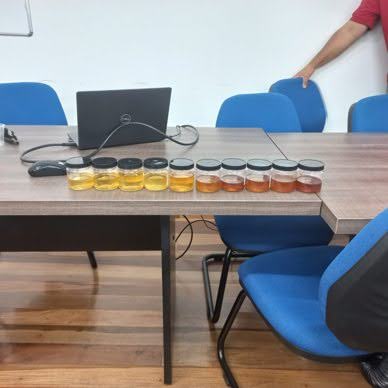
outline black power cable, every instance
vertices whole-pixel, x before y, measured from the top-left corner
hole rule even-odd
[[[32,164],[38,162],[38,160],[35,160],[29,159],[25,157],[26,155],[38,150],[46,148],[57,147],[77,147],[77,144],[74,142],[66,142],[62,143],[51,143],[34,147],[27,150],[22,153],[20,157],[20,160],[25,163],[29,163]],[[65,163],[63,162],[67,161],[63,159],[64,160],[57,160],[57,161]]]
[[[217,225],[213,222],[209,220],[207,220],[202,216],[200,216],[202,221],[203,221],[206,227],[210,230],[214,231],[218,231]],[[211,225],[212,225],[212,227],[208,226]]]
[[[187,223],[181,230],[175,240],[175,244],[177,242],[182,235],[186,230],[186,229],[190,228],[190,239],[188,244],[183,253],[179,255],[176,259],[177,260],[178,260],[185,256],[186,254],[190,249],[192,245],[194,237],[194,233],[193,224],[200,222],[205,224],[205,226],[209,229],[213,231],[217,231],[215,223],[209,220],[207,220],[202,216],[201,215],[201,219],[190,221],[187,216],[183,215]],[[215,227],[216,228],[211,228],[207,225],[209,224]]]
[[[190,240],[186,248],[183,253],[176,258],[176,260],[178,260],[182,258],[189,250],[191,247],[193,240],[194,236],[194,232],[192,224],[194,224],[185,216],[183,216],[187,222],[187,224],[181,231],[175,240],[175,244],[177,242],[185,230],[189,227],[190,229]]]
[[[120,116],[120,124],[112,130],[97,149],[86,155],[83,157],[89,158],[93,157],[102,150],[113,135],[123,128],[129,126],[138,125],[143,126],[152,130],[158,133],[164,138],[169,140],[179,145],[186,146],[192,146],[196,144],[199,140],[199,134],[198,130],[194,126],[188,125],[180,125],[176,126],[177,133],[173,135],[168,135],[162,131],[148,124],[140,122],[133,121],[131,115],[127,113]],[[58,143],[54,143],[42,145],[31,148],[23,152],[20,157],[20,160],[25,163],[35,163],[39,161],[26,158],[26,155],[31,153],[40,149],[51,147],[64,146],[76,147],[77,145],[74,141],[68,141],[70,142]],[[183,130],[187,130],[191,131],[194,135],[194,140],[188,142],[184,142],[177,139],[177,137],[181,135]],[[57,160],[60,162],[64,162],[66,160]]]

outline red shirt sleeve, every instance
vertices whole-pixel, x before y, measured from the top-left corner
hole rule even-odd
[[[379,0],[363,0],[357,10],[353,14],[351,20],[364,25],[371,29],[373,28],[380,17],[380,9]]]

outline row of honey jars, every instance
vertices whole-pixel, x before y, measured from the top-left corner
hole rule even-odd
[[[321,191],[324,165],[321,161],[307,159],[297,162],[285,159],[279,159],[272,162],[266,160],[256,159],[252,159],[246,162],[242,159],[234,158],[228,158],[221,162],[213,159],[205,159],[197,162],[197,170],[196,183],[197,191],[204,192],[216,192],[220,190],[231,192],[238,192],[245,189],[251,192],[258,193],[262,193],[270,190],[282,193],[289,193],[296,190],[307,193],[317,193]]]
[[[252,159],[247,162],[237,158],[227,158],[221,162],[214,159],[201,159],[195,165],[192,160],[184,158],[176,158],[169,162],[163,158],[148,158],[143,161],[137,158],[125,158],[118,161],[114,158],[106,157],[91,159],[77,157],[69,159],[66,163],[68,180],[70,188],[74,190],[84,190],[92,188],[103,191],[114,190],[118,188],[124,191],[137,191],[145,188],[150,191],[162,191],[168,188],[172,191],[179,192],[188,192],[193,190],[195,183],[197,191],[207,193],[216,192],[220,190],[231,192],[238,192],[245,189],[252,192],[258,193],[270,190],[283,193],[287,193],[296,190],[311,193],[316,193],[320,191],[322,185],[323,163],[315,160],[303,160],[298,163],[287,159],[280,159],[273,162],[259,159]]]
[[[65,161],[68,183],[70,188],[77,191],[90,189],[94,187],[95,189],[103,191],[116,190],[119,186],[119,177],[117,165],[117,159],[109,157],[104,157],[92,159],[83,157],[75,157]]]
[[[172,191],[181,192],[185,192],[192,191],[194,187],[194,163],[191,159],[180,158],[174,159],[169,162],[164,158],[153,157],[153,158],[144,159],[144,163],[139,159],[130,158],[126,159],[122,159],[118,162],[119,172],[119,188],[125,191],[137,191],[144,188],[150,191],[162,191],[168,188]]]
[[[232,192],[238,192],[246,189],[253,192],[264,192],[269,190],[270,186],[270,182],[272,163],[265,160],[254,159],[247,162],[242,159],[234,158],[227,158],[221,162],[214,159],[204,159],[197,162],[196,185],[197,191],[209,193],[221,190]]]
[[[68,182],[70,188],[78,191],[94,188],[101,191],[109,191],[119,188],[124,191],[138,191],[144,188],[150,191],[161,191],[165,190],[169,187],[171,191],[183,192],[192,191],[194,187],[194,162],[189,159],[181,158],[175,159],[169,162],[163,158],[148,158],[143,161],[137,158],[127,158],[117,161],[115,158],[107,157],[96,158],[92,160],[88,158],[76,157],[66,161],[66,166]]]

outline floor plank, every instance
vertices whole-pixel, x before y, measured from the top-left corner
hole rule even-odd
[[[78,368],[65,369],[52,368],[0,370],[0,386],[10,388],[34,388],[38,387],[45,388],[60,388],[64,387],[81,388],[95,387],[114,388],[135,387],[133,388],[163,387],[161,379],[161,368]],[[313,388],[364,388],[368,386],[354,373],[326,372],[323,377],[321,373],[314,371],[303,371],[299,372],[284,370],[277,371],[261,369],[236,369],[235,373],[242,387],[250,388],[259,387],[283,387],[292,388],[296,387]],[[225,387],[221,372],[218,368],[175,368],[175,382],[174,387],[184,388],[189,387]]]
[[[84,252],[64,253],[59,252],[33,253],[0,253],[0,388],[25,387],[162,387],[162,332],[160,252],[97,252],[98,272],[92,272]],[[240,288],[236,271],[238,265],[234,263],[226,292],[225,304],[219,324],[212,326],[207,322],[201,268],[201,257],[212,251],[222,252],[224,248],[217,234],[202,223],[196,223],[194,243],[188,254],[177,263],[177,324],[174,354],[174,387],[225,387],[216,356],[216,341],[222,324]],[[278,341],[258,316],[248,300],[243,306],[227,345],[230,363],[242,388],[247,387],[366,387],[356,364],[329,364],[310,361],[296,355]],[[177,246],[178,253],[183,251],[189,236],[185,232]],[[209,273],[215,285],[219,275],[219,267],[213,266]],[[186,223],[180,219],[176,222],[178,232]],[[346,243],[346,239],[340,238],[338,243]]]

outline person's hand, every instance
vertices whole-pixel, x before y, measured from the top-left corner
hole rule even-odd
[[[308,82],[312,76],[315,71],[315,70],[314,66],[310,65],[307,65],[307,66],[297,73],[294,77],[295,78],[302,78],[303,80],[303,87],[306,88],[307,88],[308,84]]]

